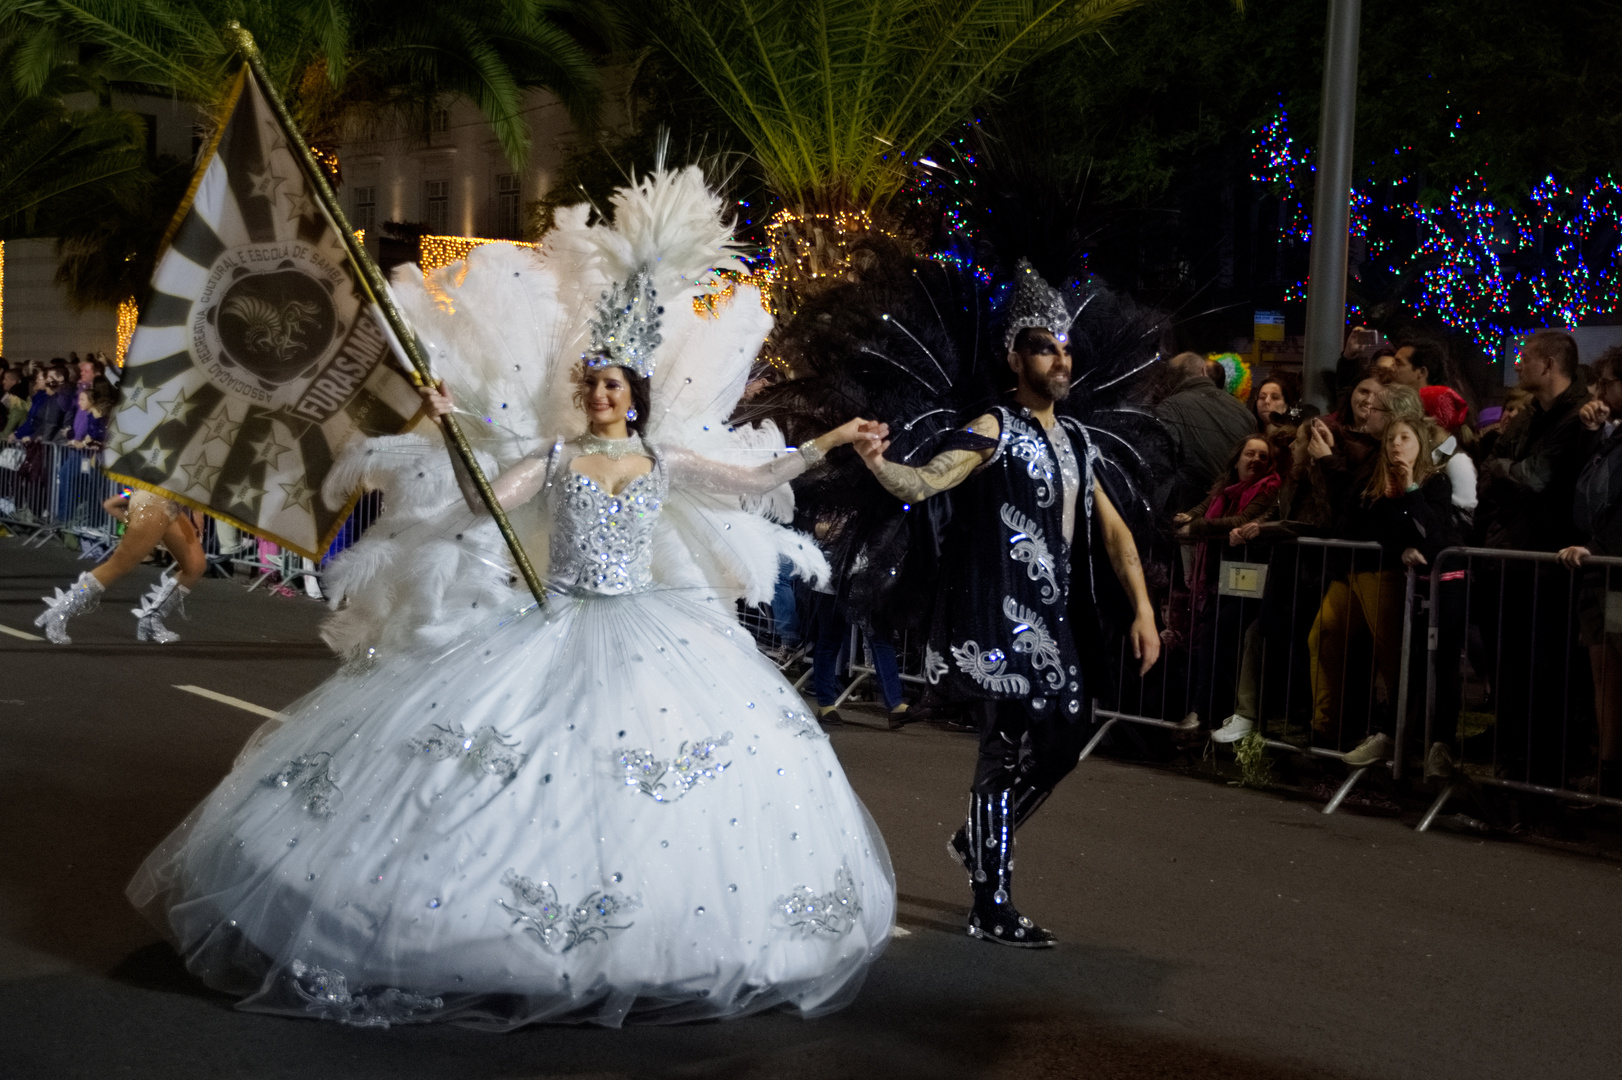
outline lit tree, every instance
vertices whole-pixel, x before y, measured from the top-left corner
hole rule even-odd
[[[784,208],[769,229],[781,283],[792,294],[842,271],[852,245],[871,232],[895,232],[891,203],[906,186],[915,163],[956,123],[1038,56],[1092,33],[1139,0],[704,0],[668,0],[638,8],[656,41],[683,66],[739,130]]]

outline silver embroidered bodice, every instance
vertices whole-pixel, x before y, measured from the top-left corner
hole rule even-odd
[[[613,494],[568,466],[566,457],[555,464],[546,489],[553,521],[550,549],[550,584],[555,588],[575,594],[618,595],[648,589],[653,583],[651,570],[654,528],[668,489],[667,471],[657,455],[651,471],[626,482],[620,491]]]

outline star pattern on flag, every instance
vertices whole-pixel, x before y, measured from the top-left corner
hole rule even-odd
[[[203,458],[179,463],[175,474],[185,477],[185,491],[200,491],[205,495],[210,492],[211,487],[207,480],[216,471],[216,467]]]
[[[247,508],[254,508],[256,502],[263,492],[251,479],[246,478],[226,486],[231,502]]]
[[[308,513],[313,512],[312,501],[315,491],[306,481],[302,475],[296,475],[291,481],[279,483],[285,497],[285,506],[296,507]]]
[[[313,201],[305,191],[300,189],[282,193],[289,203],[288,219],[291,223],[303,218],[315,216],[315,206]]]
[[[154,445],[136,455],[145,462],[148,467],[158,472],[165,473],[169,472],[168,460],[174,451],[158,445]]]
[[[128,387],[123,398],[122,407],[134,411],[144,411],[148,402],[160,387],[152,387],[139,384],[135,384]]]
[[[227,449],[234,443],[239,425],[230,416],[228,411],[222,409],[209,418],[203,425],[204,441],[205,447],[215,443],[223,444]]]
[[[262,171],[256,172],[251,170],[247,173],[250,184],[250,195],[266,198],[274,202],[276,195],[276,186],[286,182],[286,178],[278,175],[268,166]]]
[[[283,456],[292,451],[293,447],[279,439],[276,426],[272,424],[267,429],[264,437],[249,444],[253,450],[257,459],[266,463],[272,471],[280,471],[280,461]]]
[[[112,458],[122,457],[140,443],[140,438],[136,433],[114,423],[110,428],[106,445],[107,450]]]

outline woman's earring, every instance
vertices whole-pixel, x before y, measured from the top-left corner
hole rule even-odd
[[[626,421],[635,421],[638,417],[638,412],[634,407],[627,410],[626,417]]]

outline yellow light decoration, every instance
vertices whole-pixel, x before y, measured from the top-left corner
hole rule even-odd
[[[128,349],[137,325],[138,311],[134,296],[121,301],[117,311],[116,334],[117,342],[115,358],[116,365],[120,367],[124,365]]]
[[[729,270],[712,270],[713,280],[705,283],[713,290],[694,296],[692,302],[695,315],[714,318],[729,304],[740,286],[753,286],[758,290],[761,305],[770,314],[772,309],[768,296],[771,272],[769,268],[750,274]]]
[[[424,235],[419,240],[419,266],[425,275],[466,257],[474,248],[491,243],[512,243],[520,247],[538,249],[541,245],[534,243],[454,236]]]
[[[4,300],[4,242],[0,240],[0,354],[3,354],[3,322]]]
[[[353,231],[357,242],[364,245],[366,229],[357,229]]]
[[[310,151],[312,155],[318,162],[331,180],[336,184],[341,181],[340,159],[337,153],[318,146],[311,146]]]

